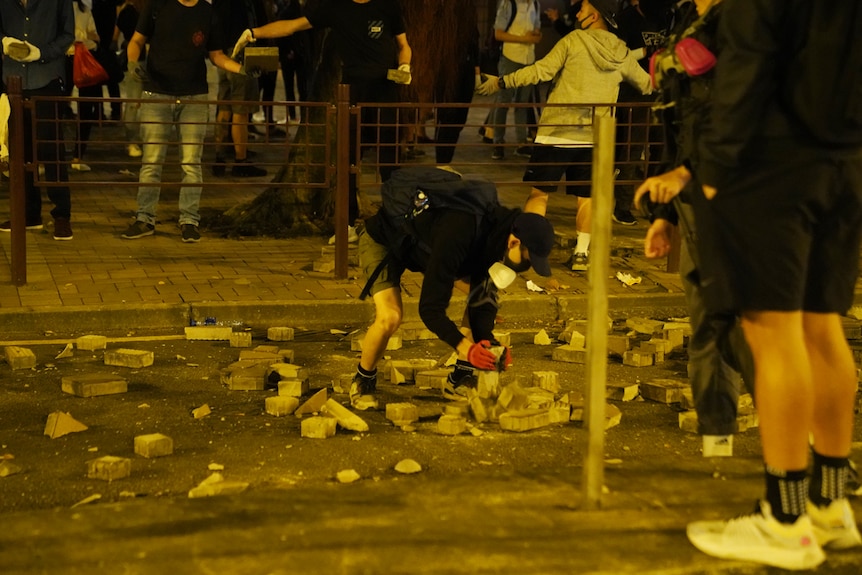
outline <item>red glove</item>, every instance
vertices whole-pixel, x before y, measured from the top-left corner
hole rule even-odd
[[[475,367],[479,369],[489,371],[496,370],[496,365],[497,357],[490,350],[490,342],[486,339],[471,345],[467,354],[467,360]]]

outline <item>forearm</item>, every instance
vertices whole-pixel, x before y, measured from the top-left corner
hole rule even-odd
[[[209,51],[209,57],[212,63],[219,68],[220,68],[229,72],[238,73],[242,72],[242,67],[240,63],[230,58],[220,50]]]
[[[255,39],[266,39],[279,38],[292,35],[301,31],[311,29],[311,25],[306,17],[289,20],[279,20],[265,25],[261,27],[251,29]]]

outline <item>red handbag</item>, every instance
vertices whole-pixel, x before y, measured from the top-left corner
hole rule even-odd
[[[73,83],[79,88],[94,86],[104,83],[108,80],[109,76],[104,67],[98,62],[94,56],[85,46],[82,42],[75,42],[75,49],[73,61]]]

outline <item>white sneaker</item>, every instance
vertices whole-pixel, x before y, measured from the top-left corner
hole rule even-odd
[[[862,545],[862,537],[856,524],[854,514],[847,498],[833,501],[826,507],[819,507],[808,500],[807,507],[807,512],[811,520],[817,541],[822,547],[830,549],[846,549]]]
[[[141,147],[137,144],[129,144],[128,147],[128,157],[142,157],[142,151]]]
[[[733,454],[733,435],[705,435],[702,437],[703,447],[703,457],[731,457]]]
[[[348,243],[354,243],[358,242],[358,235],[355,226],[348,226]],[[336,241],[336,235],[332,235],[328,242],[329,245],[334,245]]]
[[[790,570],[814,569],[825,560],[825,555],[815,536],[811,520],[807,515],[802,515],[794,524],[784,524],[773,518],[768,502],[759,501],[759,511],[727,521],[702,521],[689,524],[687,528],[687,536],[690,542],[701,551],[714,557],[749,561]]]
[[[255,112],[252,116],[252,121],[255,123],[263,123],[265,120],[265,115],[263,111]]]

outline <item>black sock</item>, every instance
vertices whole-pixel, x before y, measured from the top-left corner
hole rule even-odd
[[[846,496],[846,484],[849,477],[849,461],[847,457],[842,458],[828,457],[813,451],[813,470],[811,483],[809,489],[809,498],[815,504],[821,507],[828,506],[833,500],[842,499]]]
[[[357,374],[362,377],[366,379],[376,379],[377,373],[377,369],[376,367],[371,370],[367,370],[362,367],[360,363],[357,366]]]
[[[467,360],[457,360],[453,370],[448,377],[449,382],[453,384],[457,384],[465,377],[473,374],[474,368]]]
[[[770,505],[772,513],[775,519],[783,523],[794,523],[805,511],[808,488],[808,474],[807,469],[795,471],[786,471],[777,469],[767,465],[765,470],[766,488],[766,500]]]

